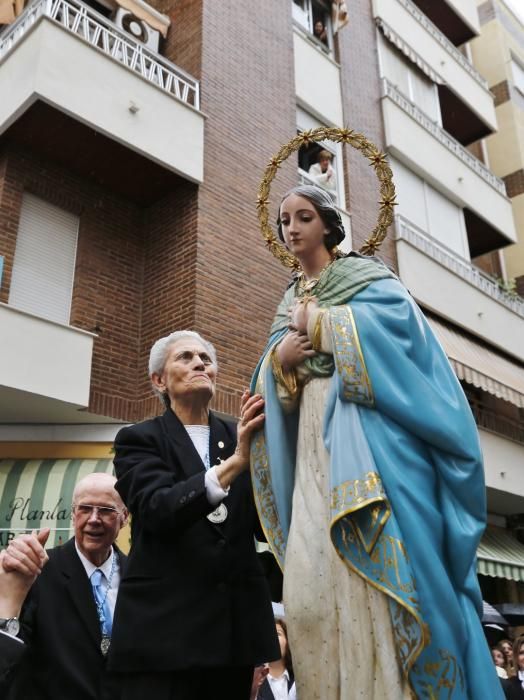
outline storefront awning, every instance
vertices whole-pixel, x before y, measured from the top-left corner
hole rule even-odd
[[[500,529],[488,528],[483,536],[477,551],[477,569],[479,574],[518,581],[524,581],[524,545],[504,530]]]
[[[457,329],[447,326],[433,318],[428,318],[429,323],[443,347],[458,378],[502,399],[512,403],[520,408],[524,408],[524,367],[503,357],[495,352],[475,342]]]
[[[113,464],[110,458],[97,459],[0,459],[0,548],[4,547],[10,539],[18,534],[43,527],[51,527],[51,533],[47,544],[48,548],[63,543],[72,536],[71,517],[71,507],[73,491],[77,482],[89,473],[96,472],[113,473]]]

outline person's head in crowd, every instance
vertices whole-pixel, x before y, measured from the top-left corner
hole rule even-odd
[[[332,153],[324,149],[319,152],[318,157],[318,162],[320,166],[323,173],[325,173],[332,162],[333,157]]]
[[[514,675],[513,645],[513,643],[508,639],[503,639],[497,644],[497,648],[503,653],[505,659],[506,665],[506,669],[509,675]]]
[[[513,661],[513,643],[508,639],[503,639],[499,641],[497,646],[505,655],[508,661]]]
[[[524,672],[524,635],[520,635],[513,643],[513,664],[516,671]]]
[[[284,663],[285,669],[292,674],[293,668],[292,659],[287,632],[287,626],[285,620],[281,618],[275,618],[275,625],[281,651],[281,658]]]
[[[121,529],[127,521],[128,513],[119,494],[114,487],[117,478],[105,473],[92,473],[80,480],[75,487],[73,494],[72,517],[76,543],[81,553],[96,566],[100,566],[110,556],[111,548]]]
[[[505,657],[502,651],[495,646],[491,648],[491,653],[498,677],[502,679],[508,679],[509,676],[507,670],[507,666]]]
[[[496,647],[492,647],[491,652],[494,663],[497,667],[505,668],[506,664],[506,660],[504,654],[501,650]]]
[[[217,368],[216,351],[212,344],[194,331],[183,330],[174,332],[156,341],[150,350],[149,369],[149,375],[155,391],[165,405],[173,409],[177,402],[201,403],[203,409],[207,411],[207,407],[215,392]]]

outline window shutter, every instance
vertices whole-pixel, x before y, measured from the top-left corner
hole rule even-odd
[[[9,298],[9,304],[17,308],[48,319],[65,324],[69,323],[79,221],[78,217],[46,202],[30,194],[24,193],[15,252]]]

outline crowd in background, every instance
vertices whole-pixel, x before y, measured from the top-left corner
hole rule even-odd
[[[492,657],[505,694],[508,700],[524,700],[524,635],[520,635],[513,642],[508,639],[503,639],[496,645],[491,648]]]

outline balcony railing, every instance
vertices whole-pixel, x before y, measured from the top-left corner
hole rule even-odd
[[[468,72],[472,78],[486,90],[488,90],[488,84],[484,77],[480,74],[460,50],[458,50],[450,40],[431,21],[411,0],[397,0],[424,28],[448,53],[453,59],[461,65],[464,70]]]
[[[174,65],[118,29],[112,22],[77,0],[37,0],[28,6],[12,25],[0,35],[0,63],[34,26],[41,18],[45,17],[55,22],[69,32],[164,91],[173,97],[199,110],[199,82]]]
[[[524,423],[515,419],[500,415],[488,409],[484,408],[476,402],[470,402],[471,408],[478,426],[488,431],[515,441],[524,445]]]
[[[455,139],[417,107],[391,84],[387,79],[382,78],[382,95],[390,98],[398,106],[444,146],[453,153],[482,178],[503,196],[507,196],[505,185],[502,179],[497,177]]]
[[[460,257],[434,239],[429,238],[426,234],[401,216],[396,216],[395,221],[396,240],[405,240],[422,252],[471,284],[487,295],[508,308],[515,313],[524,318],[524,301],[519,297],[514,297],[501,289],[496,280],[477,268],[468,261]]]

